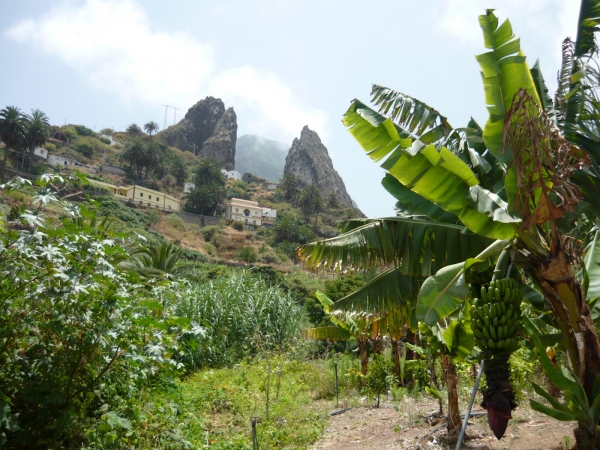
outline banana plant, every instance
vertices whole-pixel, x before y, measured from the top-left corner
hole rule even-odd
[[[332,310],[333,301],[328,296],[318,290],[315,295],[323,307],[325,313],[329,315],[331,322],[335,325],[312,328],[307,329],[307,337],[312,339],[323,340],[346,341],[353,338],[357,340],[359,348],[359,355],[361,366],[361,372],[364,377],[367,373],[368,367],[368,359],[367,346],[368,340],[373,334],[377,335],[377,330],[378,326],[374,324],[375,318],[371,315],[361,313]]]
[[[406,94],[381,86],[374,86],[372,92],[373,108],[355,99],[344,116],[343,122],[370,157],[388,171],[382,185],[399,201],[399,209],[406,217],[396,219],[397,224],[425,216],[425,222],[397,235],[390,231],[390,218],[349,224],[347,232],[336,239],[301,248],[300,255],[309,267],[342,270],[377,264],[390,266],[404,274],[415,274],[418,267],[424,277],[432,274],[422,285],[417,301],[417,319],[432,325],[457,310],[468,295],[465,280],[466,271],[495,257],[507,248],[512,249],[512,263],[523,270],[544,296],[557,320],[575,373],[589,399],[593,399],[594,383],[600,369],[600,347],[585,290],[585,278],[578,277],[573,268],[585,255],[584,242],[588,242],[600,210],[600,102],[597,97],[598,74],[592,61],[596,53],[595,34],[600,24],[600,0],[582,0],[575,43],[565,39],[558,91],[553,101],[548,94],[539,64],[530,67],[508,20],[501,24],[492,9],[479,18],[487,51],[478,56],[489,117],[483,128],[472,118],[464,128],[453,128],[446,117],[430,106]],[[450,229],[449,225],[461,228],[461,235],[487,239],[491,242],[473,255],[463,251],[461,261],[451,260],[458,254],[447,255],[416,229]],[[580,423],[580,429],[586,429],[588,442],[595,440],[596,431]],[[590,448],[581,437],[576,435],[579,449]],[[596,287],[597,278],[590,279],[588,286]]]
[[[418,324],[423,338],[427,339],[428,343],[432,350],[440,352],[442,356],[442,368],[444,373],[448,398],[448,412],[447,429],[449,437],[457,437],[461,425],[458,401],[458,377],[455,362],[465,360],[469,358],[475,347],[471,325],[470,303],[466,302],[461,308],[459,314],[446,323],[438,323],[430,327],[422,322]]]

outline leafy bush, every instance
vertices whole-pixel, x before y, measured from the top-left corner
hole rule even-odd
[[[393,372],[393,366],[392,362],[381,354],[375,354],[368,368],[368,371],[365,380],[365,390],[369,393],[377,398],[377,407],[379,407],[381,394],[385,394],[390,387],[395,383]]]
[[[186,321],[177,320],[172,314],[173,309],[155,301],[153,293],[140,286],[137,275],[119,270],[119,264],[129,256],[117,242],[128,242],[97,222],[94,214],[88,207],[63,203],[63,221],[55,228],[46,224],[43,216],[44,206],[58,201],[48,185],[51,177],[43,177],[33,201],[36,209],[22,213],[20,230],[0,227],[0,396],[0,444],[4,441],[7,448],[82,448],[92,437],[104,444],[136,445],[137,435],[128,432],[141,426],[139,398],[159,383],[165,383],[179,372],[180,364],[170,358],[175,350],[175,333]],[[54,176],[52,186],[60,186],[63,179]]]
[[[216,257],[217,255],[218,257],[218,252],[216,248],[212,243],[208,242],[206,242],[203,246],[208,255]]]
[[[269,251],[261,253],[258,257],[258,261],[262,263],[269,264],[281,264],[282,262],[280,257],[276,254],[270,251]]]
[[[210,242],[212,241],[215,236],[219,233],[220,233],[221,229],[219,226],[215,225],[210,225],[212,226],[207,226],[202,228],[201,231],[204,237],[205,241]]]
[[[232,226],[235,230],[239,231],[243,231],[244,229],[244,223],[240,221],[236,221],[234,222],[233,222]]]
[[[94,146],[89,143],[85,142],[80,142],[73,145],[72,148],[76,151],[84,155],[85,157],[90,158],[93,156],[94,152],[95,151]]]
[[[166,219],[166,221],[169,225],[177,230],[183,231],[186,229],[186,225],[182,218],[175,214],[169,214]]]
[[[148,216],[141,211],[124,205],[118,200],[111,196],[101,196],[94,199],[100,204],[102,213],[111,217],[115,217],[133,227],[138,227],[143,228],[150,225],[150,220]]]
[[[247,247],[244,247],[238,252],[237,257],[242,260],[249,264],[249,263],[253,263],[257,261],[258,257],[254,248],[250,246],[245,246]]]
[[[291,345],[300,337],[300,333],[307,323],[303,311],[295,303],[292,297],[276,287],[272,287],[265,281],[246,272],[240,272],[228,277],[223,276],[215,278],[209,283],[192,285],[183,284],[170,286],[162,292],[162,300],[176,305],[176,313],[191,320],[194,326],[204,328],[204,335],[198,339],[183,338],[181,344],[184,348],[179,358],[192,370],[205,366],[220,366],[235,363],[245,356],[256,354],[260,351],[281,348]]]
[[[45,148],[51,153],[55,151],[56,151],[57,146],[55,144],[48,142],[44,144],[44,148]]]
[[[73,127],[76,131],[79,136],[95,136],[95,132],[89,128],[83,125],[74,125]]]

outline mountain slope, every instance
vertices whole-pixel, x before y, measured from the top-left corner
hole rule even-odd
[[[270,140],[256,135],[245,135],[237,138],[236,150],[235,169],[242,174],[248,172],[258,176],[263,177],[270,181],[278,181],[282,176],[289,145]]]

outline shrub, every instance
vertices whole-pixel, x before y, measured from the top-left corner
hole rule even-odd
[[[76,131],[79,136],[95,136],[95,132],[89,128],[83,125],[74,125],[73,127]]]
[[[204,237],[205,241],[210,242],[211,242],[216,235],[220,233],[221,229],[219,226],[215,225],[210,225],[212,226],[207,226],[202,228],[201,231]]]
[[[211,243],[210,242],[206,242],[203,246],[208,255],[216,257],[218,254],[216,247]]]
[[[169,225],[177,230],[183,231],[186,229],[186,225],[182,218],[175,214],[169,214],[166,219],[166,220]]]
[[[234,221],[236,222],[233,222],[232,226],[235,230],[239,231],[243,231],[244,229],[244,223],[239,221]]]
[[[276,254],[272,252],[268,251],[269,252],[264,252],[259,255],[258,260],[260,262],[267,264],[281,264],[281,258]]]
[[[48,142],[44,144],[44,148],[46,148],[49,152],[53,152],[56,151],[57,146],[55,144]]]
[[[382,393],[386,393],[389,388],[395,383],[393,372],[393,365],[391,361],[385,358],[383,354],[375,354],[369,366],[365,381],[366,381],[365,388],[366,391],[377,398],[377,403],[376,407],[380,407],[380,397]]]
[[[76,151],[84,155],[85,157],[90,158],[93,156],[95,150],[94,146],[89,143],[85,142],[82,142],[74,144],[72,148]]]
[[[175,340],[174,333],[184,322],[177,322],[171,313],[173,309],[156,302],[149,283],[143,289],[136,281],[135,275],[124,272],[117,267],[128,256],[124,248],[114,244],[118,239],[127,244],[99,223],[93,212],[84,206],[69,205],[63,212],[65,218],[56,228],[45,223],[40,213],[31,239],[21,239],[17,232],[0,228],[0,237],[3,243],[3,256],[0,260],[0,330],[5,330],[0,348],[0,441],[8,448],[83,448],[92,439],[108,444],[117,440],[125,447],[133,447],[135,437],[128,430],[140,428],[145,419],[135,412],[141,410],[139,399],[159,382],[164,383],[178,373],[178,363],[171,359]],[[24,226],[31,219],[26,216],[20,216]],[[60,188],[60,179],[52,182]],[[38,180],[44,190],[44,181]]]
[[[250,246],[245,246],[247,247],[244,247],[238,252],[237,257],[242,260],[249,264],[249,263],[253,263],[257,261],[258,257],[254,248]]]
[[[106,145],[110,145],[111,143],[110,139],[107,138],[103,136],[98,137],[98,139],[99,141]]]

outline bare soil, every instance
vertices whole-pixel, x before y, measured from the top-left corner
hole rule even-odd
[[[315,450],[320,449],[334,450],[383,449],[437,450],[454,449],[456,444],[451,444],[446,441],[446,428],[443,420],[427,417],[432,411],[432,401],[420,401],[408,398],[394,405],[387,403],[378,408],[357,407],[335,416],[331,417],[323,437],[313,446]],[[486,415],[471,418],[467,430],[468,440],[463,444],[462,449],[496,450],[567,450],[575,443],[572,433],[573,424],[558,421],[538,413],[527,407],[519,407],[514,412],[505,434],[501,440],[497,440],[488,427]]]

